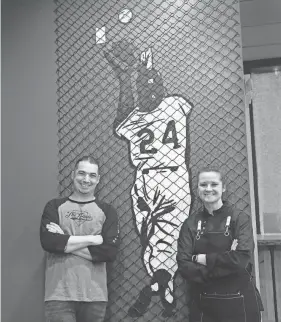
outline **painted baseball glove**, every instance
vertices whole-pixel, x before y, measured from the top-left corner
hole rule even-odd
[[[135,56],[136,49],[133,44],[125,40],[122,40],[112,44],[112,49],[109,51],[105,52],[105,56],[108,61],[114,69],[120,69],[123,71],[127,71],[135,65],[138,61],[136,57]]]

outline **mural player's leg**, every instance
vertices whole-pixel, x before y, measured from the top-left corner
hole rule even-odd
[[[164,309],[163,316],[170,316],[175,313],[176,303],[174,291],[174,280],[178,269],[176,260],[177,246],[177,241],[181,226],[189,214],[191,200],[189,186],[189,174],[185,167],[181,166],[175,171],[154,174],[152,170],[151,175],[159,183],[160,196],[164,196],[161,202],[159,199],[159,208],[156,207],[154,217],[152,215],[152,221],[155,226],[153,230],[154,234],[149,240],[149,244],[152,245],[153,253],[149,256],[145,253],[144,260],[147,267],[148,261],[150,261],[149,265],[153,268],[155,279],[159,285],[159,293]],[[185,183],[185,187],[179,187],[179,178],[184,179]]]
[[[151,302],[153,292],[150,285],[146,285],[140,292],[140,293],[137,299],[134,304],[130,307],[128,311],[128,315],[132,317],[139,317],[143,315],[147,310]]]
[[[142,249],[142,259],[147,272],[151,279],[150,285],[146,285],[141,291],[138,298],[129,310],[129,316],[141,316],[147,311],[153,295],[159,295],[164,288],[164,295],[166,289],[169,288],[168,284],[172,276],[166,269],[162,269],[158,266],[161,265],[161,261],[167,261],[167,265],[169,266],[169,261],[167,256],[159,256],[159,247],[162,247],[156,244],[165,237],[167,243],[169,243],[168,238],[172,241],[173,239],[160,232],[157,226],[157,218],[163,215],[158,216],[156,211],[167,212],[174,209],[173,202],[165,202],[163,197],[160,196],[160,191],[157,187],[154,192],[145,184],[148,179],[141,171],[137,171],[135,183],[131,193],[136,225],[140,238]],[[172,296],[169,297],[171,303],[173,300]],[[172,284],[169,285],[173,290]]]
[[[133,305],[129,308],[128,314],[132,317],[138,317],[143,315],[148,309],[152,299],[152,296],[160,295],[161,300],[165,309],[163,316],[172,316],[174,313],[175,303],[173,295],[173,281],[171,281],[172,275],[165,269],[160,269],[153,272],[150,265],[151,259],[154,255],[151,245],[148,245],[144,251],[143,258],[147,272],[151,276],[151,280],[150,285],[146,285],[141,291],[137,299]],[[171,303],[166,300],[167,295]],[[169,289],[169,292],[166,291]]]
[[[177,271],[177,266],[172,256],[173,252],[171,250],[173,242],[172,237],[165,234],[157,228],[155,230],[155,235],[152,236],[149,242],[150,246],[150,249],[146,248],[144,255],[144,261],[146,268],[152,267],[153,273],[151,282],[151,286],[154,291],[159,291],[155,294],[159,295],[164,309],[163,316],[172,316],[175,312],[176,304],[176,300],[174,294],[174,277]],[[167,230],[170,228],[167,225],[165,228]]]
[[[177,270],[176,253],[177,241],[180,227],[189,214],[190,200],[188,171],[183,167],[179,167],[178,172],[165,172],[154,170],[149,170],[149,174],[143,175],[141,171],[137,172],[135,184],[132,193],[132,197],[137,228],[141,240],[143,261],[148,274],[152,277],[150,288],[146,286],[142,291],[138,299],[131,308],[131,310],[136,310],[140,315],[146,311],[151,300],[151,296],[159,294],[164,308],[163,316],[170,316],[174,314],[176,303],[174,296],[174,280]],[[183,178],[187,181],[184,189],[180,189],[176,182],[179,177]],[[153,183],[158,181],[158,185]],[[155,180],[150,181],[151,177]]]
[[[133,204],[133,208],[134,218],[136,226],[140,239],[142,250],[141,255],[143,261],[145,250],[150,247],[149,245],[147,236],[149,227],[148,226],[151,216],[151,212],[150,203],[144,190],[144,183],[142,173],[142,171],[137,171],[136,176],[135,183],[132,189],[131,194]],[[149,284],[143,287],[137,299],[132,306],[128,309],[128,315],[132,317],[139,317],[143,315],[147,310],[151,302],[152,296],[155,291]],[[146,270],[149,276],[153,277],[153,273],[149,266],[146,266]],[[147,253],[151,253],[149,250]]]

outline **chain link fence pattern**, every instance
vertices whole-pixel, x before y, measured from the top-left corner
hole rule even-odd
[[[147,309],[138,316],[130,314],[130,308],[151,281],[144,258],[135,202],[132,193],[138,172],[132,161],[133,147],[127,140],[119,137],[116,132],[117,126],[128,117],[129,113],[121,114],[122,75],[129,75],[132,92],[125,91],[129,101],[123,100],[123,106],[127,105],[131,113],[140,104],[146,105],[139,99],[150,93],[139,89],[138,76],[142,67],[151,71],[148,48],[152,49],[154,74],[160,77],[153,88],[159,97],[185,98],[193,107],[188,116],[183,115],[179,123],[184,134],[176,143],[185,144],[184,161],[190,177],[180,176],[168,185],[163,177],[157,184],[170,190],[172,196],[180,195],[181,186],[192,199],[190,216],[201,206],[196,197],[196,174],[199,168],[211,165],[221,168],[227,176],[227,191],[225,197],[239,209],[250,215],[244,108],[244,92],[241,47],[239,4],[238,0],[143,0],[139,1],[111,0],[55,0],[56,32],[59,162],[59,188],[62,196],[68,195],[71,190],[71,173],[74,162],[82,155],[93,155],[99,160],[101,179],[97,189],[99,199],[109,202],[117,209],[120,220],[121,244],[117,260],[109,268],[109,302],[106,321],[188,321],[188,314],[186,286],[180,276],[176,276],[174,294],[176,306],[172,316],[163,314],[163,296],[153,296]],[[156,184],[151,182],[155,179],[152,174],[147,183],[148,190],[153,191]],[[166,262],[167,270],[176,264],[169,261],[169,255]],[[188,214],[190,201],[181,208]],[[162,142],[172,143],[171,138],[167,137]],[[154,131],[161,131],[162,127],[155,126]],[[163,160],[170,155],[163,153]],[[167,103],[167,109],[175,103]],[[123,11],[124,20],[119,18]],[[116,67],[115,57],[120,64]],[[118,74],[118,68],[125,73]],[[173,127],[168,132],[173,135]],[[148,144],[142,148],[148,149]]]

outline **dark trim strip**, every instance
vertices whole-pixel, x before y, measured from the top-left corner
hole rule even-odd
[[[262,70],[263,68],[263,72],[267,70],[268,68],[268,71],[272,71],[273,69],[273,67],[280,67],[281,65],[281,58],[277,57],[279,58],[272,58],[256,60],[246,61],[243,62],[244,74],[249,74],[254,71],[253,70],[261,68]]]
[[[253,176],[255,202],[256,220],[256,226],[257,234],[261,234],[260,219],[259,199],[258,186],[258,175],[257,166],[256,149],[255,144],[254,127],[254,123],[253,108],[252,101],[249,105],[249,116],[250,126],[251,138],[252,156]]]
[[[277,294],[276,285],[276,279],[275,268],[274,251],[275,246],[268,246],[270,253],[271,262],[272,274],[272,279],[273,293],[274,305],[275,321],[277,322],[279,321],[278,314]]]

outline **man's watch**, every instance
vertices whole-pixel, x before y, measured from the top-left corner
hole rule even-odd
[[[198,257],[198,255],[192,255],[192,262],[197,263]]]

